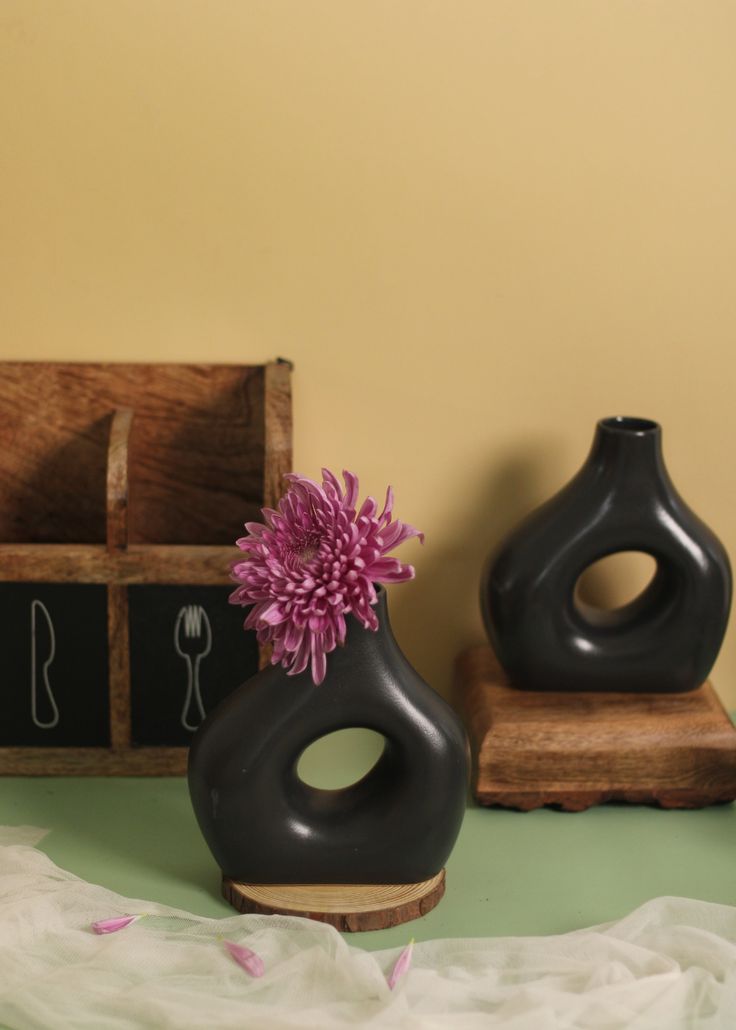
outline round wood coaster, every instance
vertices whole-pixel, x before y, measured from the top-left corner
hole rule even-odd
[[[423,916],[438,904],[445,892],[445,870],[426,881],[409,884],[311,884],[259,885],[242,883],[223,876],[222,887],[223,896],[234,908],[243,913],[280,914],[304,917],[328,923],[343,932],[361,931],[388,928]]]

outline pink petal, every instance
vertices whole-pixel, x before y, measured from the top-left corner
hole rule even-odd
[[[263,523],[251,522],[247,522],[244,527],[251,536],[260,537],[267,531],[267,527]],[[247,538],[241,538],[246,542],[247,542]]]
[[[411,964],[414,941],[413,937],[410,942],[404,949],[399,956],[387,980],[388,988],[393,990],[399,979],[406,974]]]
[[[379,523],[390,520],[394,502],[394,494],[391,486],[389,485],[387,489],[386,497],[384,507],[378,518]]]
[[[322,635],[322,645],[325,655],[335,649],[337,642],[337,630],[334,622],[328,622],[325,630]]]
[[[347,627],[343,612],[338,612],[336,615],[336,628],[337,642],[341,645],[345,643]]]
[[[341,485],[335,476],[329,469],[322,468],[323,484],[325,486],[329,485],[334,490],[338,500],[342,500],[343,496]]]
[[[401,569],[401,564],[396,558],[390,557],[377,558],[369,563],[366,569],[366,574],[373,580],[379,579],[383,576],[387,576],[393,574]]]
[[[297,675],[305,670],[309,662],[311,651],[311,631],[305,629],[301,642],[293,657],[293,664],[289,671],[289,675]]]
[[[359,481],[357,476],[353,473],[347,470],[343,470],[343,476],[346,486],[345,504],[349,509],[354,509],[357,500],[359,489]]]
[[[126,927],[140,918],[140,915],[131,915],[129,916],[116,917],[95,922],[91,925],[94,932],[98,934],[106,934],[116,932]]]
[[[318,498],[322,498],[325,496],[322,487],[314,481],[304,476],[290,472],[283,477],[290,482],[290,488],[296,491],[297,495],[308,502],[311,496]],[[284,502],[289,503],[288,495]]]
[[[289,652],[294,652],[298,649],[303,637],[305,628],[297,625],[292,621],[286,625],[283,641],[284,646]]]
[[[260,620],[272,626],[277,625],[285,621],[288,617],[278,603],[274,602],[261,612],[259,616]]]
[[[373,581],[384,583],[397,583],[406,581],[414,578],[415,572],[413,566],[400,563],[396,559],[386,558],[382,558],[372,563],[367,571]]]
[[[326,674],[326,654],[321,639],[316,636],[312,636],[311,659],[311,666],[312,678],[315,685],[322,684]]]
[[[223,943],[235,961],[252,976],[257,978],[263,976],[265,969],[263,961],[256,953],[246,947],[224,939]]]
[[[377,508],[376,502],[373,497],[369,496],[364,501],[356,517],[358,521],[362,519],[371,520],[375,515]]]
[[[381,550],[385,553],[393,549],[411,537],[418,537],[420,542],[424,543],[424,534],[410,525],[397,521],[388,525],[380,531],[380,537],[383,542]]]

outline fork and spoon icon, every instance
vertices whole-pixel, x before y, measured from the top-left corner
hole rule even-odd
[[[174,647],[178,655],[185,661],[187,669],[187,684],[181,718],[181,724],[186,731],[194,732],[204,719],[206,714],[202,700],[199,673],[201,660],[210,653],[212,642],[212,631],[208,616],[201,605],[186,605],[179,610],[174,627]]]
[[[201,693],[200,678],[200,663],[210,652],[212,644],[212,631],[208,616],[201,605],[186,605],[179,610],[174,627],[174,646],[177,654],[185,661],[187,670],[187,682],[180,723],[188,732],[194,732],[205,718],[205,711]],[[49,611],[41,600],[35,598],[31,604],[31,714],[33,723],[40,729],[53,729],[59,724],[60,714],[49,678],[49,668],[54,661],[56,650],[56,639],[54,627]]]

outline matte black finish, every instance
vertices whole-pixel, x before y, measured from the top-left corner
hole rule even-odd
[[[660,425],[644,419],[610,418],[599,421],[590,456],[571,482],[518,526],[490,558],[483,575],[481,601],[485,625],[495,653],[515,686],[535,690],[682,692],[698,687],[706,678],[718,654],[727,623],[731,596],[731,574],[728,557],[720,542],[683,501],[669,478],[662,457]],[[588,566],[611,553],[642,550],[657,560],[657,571],[647,589],[628,605],[607,613],[577,604],[573,596],[577,579]]]
[[[465,808],[468,777],[467,744],[463,724],[447,703],[419,677],[398,647],[388,621],[385,592],[380,589],[378,633],[366,630],[350,615],[346,645],[329,654],[324,683],[315,687],[308,672],[290,678],[279,666],[263,670],[223,701],[196,733],[190,753],[189,788],[200,828],[221,870],[232,879],[255,883],[415,883],[441,871],[458,835]],[[350,727],[365,727],[383,734],[387,740],[380,760],[360,781],[342,790],[321,790],[304,784],[295,771],[301,754],[314,741],[331,732]]]

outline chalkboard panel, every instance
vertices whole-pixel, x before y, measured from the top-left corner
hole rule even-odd
[[[0,746],[54,747],[109,746],[107,590],[105,586],[86,584],[0,583]]]
[[[234,689],[258,670],[258,650],[254,633],[242,631],[245,611],[228,603],[229,587],[134,585],[128,588],[130,643],[132,744],[140,746],[187,746],[203,717]]]

